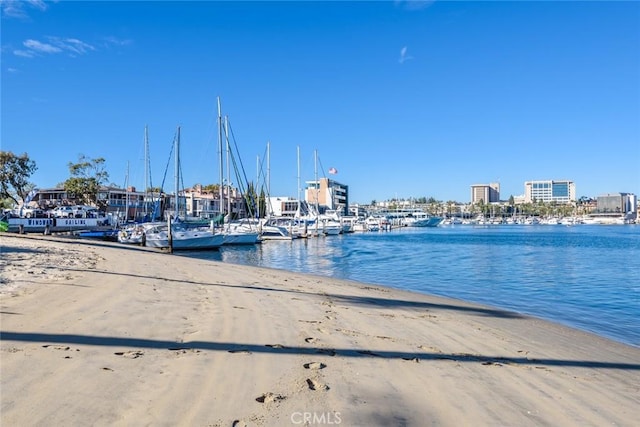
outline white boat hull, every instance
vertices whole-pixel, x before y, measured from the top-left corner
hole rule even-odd
[[[172,247],[173,250],[187,250],[210,249],[215,249],[221,247],[224,242],[224,235],[219,233],[214,233],[208,230],[174,230],[172,233],[172,245],[170,245],[166,226],[162,228],[156,227],[146,231],[145,245],[149,247],[160,248],[167,248]]]

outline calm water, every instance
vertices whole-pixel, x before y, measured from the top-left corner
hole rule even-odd
[[[298,239],[291,242],[271,241],[249,247],[224,247],[218,252],[185,253],[181,255],[239,264],[254,265],[329,276],[473,301],[547,319],[588,331],[636,346],[640,346],[640,226],[513,226],[484,227],[462,226],[430,228],[407,228],[390,232],[360,233],[309,239]]]

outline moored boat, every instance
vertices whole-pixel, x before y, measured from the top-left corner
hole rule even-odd
[[[436,227],[442,222],[442,218],[438,216],[430,216],[428,217],[423,218],[419,219],[416,219],[411,225],[411,226],[416,227]]]

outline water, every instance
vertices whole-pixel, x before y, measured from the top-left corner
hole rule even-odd
[[[250,247],[224,247],[218,252],[185,253],[181,255],[239,264],[260,266],[328,276],[472,301],[539,317],[591,332],[631,345],[640,346],[640,226],[514,226],[410,228],[378,233],[353,233],[345,235],[288,241],[270,241]]]

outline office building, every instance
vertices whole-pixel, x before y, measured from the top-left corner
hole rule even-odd
[[[549,180],[529,181],[525,182],[525,203],[542,202],[549,203],[553,202],[561,204],[568,204],[576,201],[575,185],[573,181],[563,180],[559,181]]]
[[[500,201],[500,183],[492,183],[490,184],[476,184],[471,186],[471,203],[474,204],[482,202],[482,203],[486,204]]]

